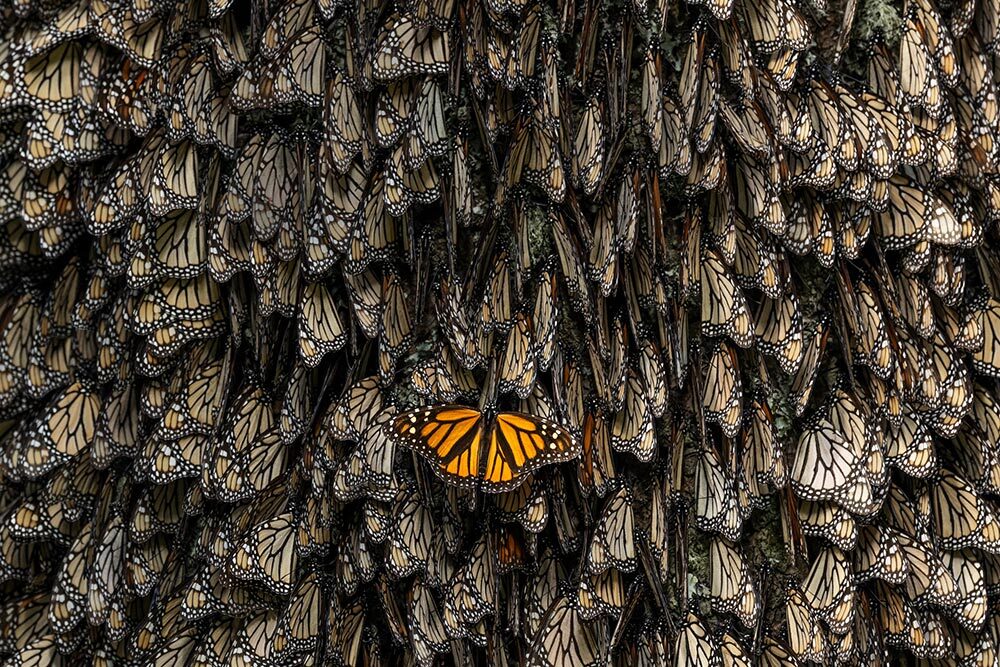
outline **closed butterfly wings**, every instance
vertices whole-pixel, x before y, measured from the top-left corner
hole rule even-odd
[[[391,426],[392,436],[399,442],[411,448],[429,461],[436,474],[448,483],[463,487],[477,487],[488,493],[498,493],[511,490],[524,482],[524,475],[545,465],[569,461],[581,455],[581,447],[568,431],[548,421],[521,413],[503,412],[491,421],[486,415],[474,409],[456,405],[444,405],[406,412],[396,417]]]

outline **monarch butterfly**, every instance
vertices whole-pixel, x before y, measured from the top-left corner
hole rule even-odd
[[[504,184],[497,196],[501,204],[507,191],[514,188],[522,181],[534,185],[543,191],[551,202],[559,203],[564,200],[566,189],[566,176],[564,170],[560,145],[556,130],[552,125],[544,103],[538,103],[528,116],[521,116],[515,129],[512,148],[507,157],[504,168],[505,176]]]
[[[743,6],[746,21],[750,31],[750,38],[761,52],[768,53],[784,47],[796,51],[802,51],[807,47],[811,36],[804,19],[794,6],[786,0],[771,0],[767,2],[753,7]]]
[[[875,589],[875,596],[878,601],[879,623],[885,634],[887,644],[899,646],[914,646],[911,638],[915,637],[919,639],[922,632],[922,627],[911,604],[898,592],[885,584],[878,584]]]
[[[325,89],[325,100],[323,116],[324,143],[334,171],[338,174],[346,174],[355,158],[361,150],[365,137],[365,129],[362,120],[353,81],[342,71],[338,69],[328,76]]]
[[[276,425],[256,437],[231,459],[225,472],[216,482],[216,490],[220,500],[231,503],[247,499],[259,494],[284,472],[287,464],[286,455],[286,448],[282,446],[280,433]],[[217,470],[221,464],[216,463]]]
[[[749,667],[751,663],[747,652],[731,632],[726,632],[718,639],[723,667]]]
[[[717,253],[710,251],[703,254],[701,265],[701,311],[702,331],[707,336],[727,336],[742,348],[750,347],[753,343],[753,329],[744,296],[727,270]]]
[[[848,511],[834,503],[803,501],[798,506],[799,521],[803,534],[810,536],[821,537],[843,550],[848,551],[852,550],[856,547],[859,533],[857,522]]]
[[[938,539],[944,549],[959,549],[976,545],[994,545],[1000,542],[1000,526],[993,510],[962,477],[943,467],[934,482],[927,490],[927,495],[921,498],[921,505],[929,504],[932,522]]]
[[[167,563],[171,547],[171,540],[165,535],[161,534],[140,544],[131,544],[126,557],[125,572],[125,588],[127,594],[139,597],[145,597],[151,594],[157,585]],[[122,622],[112,619],[111,627]]]
[[[686,297],[696,292],[701,280],[701,229],[706,216],[700,208],[689,207],[685,213],[683,240],[684,251],[681,256],[680,291]],[[707,238],[715,247],[725,261],[731,260],[734,252],[732,238],[733,234],[731,196],[728,188],[721,188],[710,196],[708,201],[707,216],[710,222]],[[649,265],[648,257],[640,248],[635,257],[634,268],[639,269]],[[635,284],[641,285],[649,278],[648,274],[632,279]],[[651,294],[655,289],[650,285],[648,289],[639,291]]]
[[[597,100],[590,98],[587,103],[579,122],[574,142],[573,166],[577,181],[585,194],[593,195],[602,179],[604,166],[604,123],[601,105]]]
[[[901,544],[893,528],[870,525],[862,527],[859,533],[858,547],[854,564],[855,575],[860,582],[874,577],[892,584],[901,584],[909,574],[910,566],[908,559],[904,555]]]
[[[541,273],[536,281],[534,306],[530,321],[532,326],[532,335],[534,343],[535,364],[539,370],[546,371],[551,367],[555,355],[557,344],[557,331],[560,318],[560,312],[557,296],[557,277],[554,271],[547,269]]]
[[[333,466],[333,478],[330,484],[330,490],[336,500],[344,503],[353,501],[364,496],[367,478],[364,457],[364,451],[362,447],[356,447],[348,456],[343,458],[337,465]]]
[[[494,545],[497,561],[497,569],[500,574],[506,574],[512,571],[527,569],[528,550],[530,543],[523,539],[520,532],[509,526],[503,526],[496,533],[494,537]]]
[[[181,482],[166,486],[155,486],[139,496],[128,525],[130,537],[138,542],[143,543],[158,533],[175,534],[184,515],[185,484]]]
[[[956,583],[960,599],[953,606],[955,618],[966,630],[973,633],[979,632],[986,620],[987,608],[984,580],[984,572],[977,557],[971,553],[944,551],[942,555],[942,560],[953,576]]]
[[[780,195],[780,189],[783,179],[777,166],[772,163],[763,163],[745,154],[734,163],[732,187],[736,209],[744,214],[748,220],[778,236],[783,236],[787,226],[786,214]],[[770,293],[774,294],[773,288]]]
[[[632,494],[628,487],[623,486],[607,501],[594,533],[587,555],[587,570],[594,574],[602,574],[612,567],[622,572],[631,572],[636,568],[635,521],[632,506]]]
[[[531,336],[531,331],[528,318],[519,311],[514,317],[514,325],[508,333],[504,351],[501,357],[498,370],[499,380],[498,388],[501,393],[510,392],[523,399],[530,394],[535,381],[537,371],[534,352],[535,346]]]
[[[968,476],[971,483],[978,489],[992,493],[997,486],[997,465],[981,460],[982,438],[990,439],[1000,426],[1000,414],[997,403],[977,384],[974,390],[971,418],[967,424],[960,429],[955,440],[956,446],[955,455],[963,472]]]
[[[663,83],[661,78],[662,60],[654,49],[650,48],[644,56],[642,70],[642,91],[640,99],[640,110],[642,117],[642,126],[648,137],[653,148],[658,149],[661,143],[663,129],[662,122],[663,106],[662,108]]]
[[[549,607],[538,631],[531,642],[527,664],[532,667],[570,665],[578,665],[582,667],[593,667],[600,663],[601,653],[592,629],[582,618],[580,612],[572,600],[567,596],[557,597]]]
[[[766,127],[760,107],[755,104],[745,105],[741,103],[732,105],[722,98],[719,103],[720,115],[729,133],[747,154],[759,159],[767,158],[771,152],[772,138]],[[740,41],[734,40],[737,45]]]
[[[875,216],[875,228],[887,249],[901,249],[912,245],[917,241],[925,239],[941,245],[955,245],[961,238],[961,226],[952,209],[943,201],[930,192],[920,189],[911,181],[902,176],[892,176],[888,183],[889,207]]]
[[[414,492],[410,490],[402,492],[393,509],[395,520],[394,528],[390,530],[386,555],[386,566],[390,574],[397,578],[403,578],[426,569],[434,536],[429,511]]]
[[[87,619],[93,624],[107,622],[120,608],[124,594],[125,555],[128,545],[127,534],[120,515],[115,515],[107,522],[102,535],[95,545],[94,562],[88,574],[87,591]]]
[[[445,125],[445,115],[444,104],[440,87],[434,80],[425,80],[423,89],[414,104],[413,117],[405,146],[404,167],[410,170],[416,170],[429,158],[444,154],[450,147],[449,137]]]
[[[611,425],[611,445],[615,450],[630,452],[641,461],[647,462],[652,460],[656,453],[655,426],[651,409],[638,379],[630,369],[625,382],[625,397],[621,408],[615,415]]]
[[[412,335],[412,324],[406,302],[405,293],[398,277],[395,273],[390,273],[384,278],[382,292],[382,325],[380,331],[379,349],[380,353],[380,371],[383,377],[391,376],[396,361],[403,353],[410,344]]]
[[[467,561],[455,574],[445,588],[445,622],[451,636],[456,632],[463,637],[468,631],[468,626],[474,626],[493,610],[498,595],[496,563],[488,543],[488,537],[485,532],[473,547]]]
[[[688,121],[697,153],[702,154],[707,151],[713,142],[718,114],[720,94],[720,81],[718,50],[717,46],[713,45],[706,50],[702,57],[701,67],[697,82],[696,96],[693,101],[692,113]]]
[[[714,639],[698,617],[689,612],[677,636],[674,647],[673,658],[674,663],[680,667],[694,667],[698,665],[709,667],[721,667],[722,659]]]
[[[664,367],[661,349],[653,339],[646,339],[639,343],[640,356],[638,362],[638,373],[650,411],[654,417],[661,417],[667,409],[667,384],[666,375],[667,371]]]
[[[430,589],[416,581],[410,591],[409,616],[411,632],[411,641],[414,653],[419,663],[423,664],[433,661],[434,655],[447,652],[448,648],[448,639],[445,628],[432,593]]]
[[[282,442],[287,445],[293,442],[303,433],[312,414],[313,408],[312,404],[313,392],[310,383],[311,378],[308,368],[301,364],[296,364],[291,370],[286,384],[279,417],[279,432]]]
[[[956,604],[959,600],[959,591],[954,577],[933,548],[905,535],[901,534],[897,538],[900,543],[902,553],[910,565],[902,587],[908,598],[918,604],[929,603],[948,606]]]
[[[790,474],[791,486],[799,496],[808,500],[823,500],[834,501],[853,511],[864,512],[872,502],[871,485],[865,469],[864,452],[858,449],[857,437],[865,438],[864,434],[846,433],[831,421],[825,418],[820,418],[806,428],[799,440]]]
[[[787,232],[784,240],[786,248],[798,255],[814,254],[823,266],[830,268],[833,264],[835,249],[832,228],[832,218],[825,205],[822,201],[812,197],[804,197],[792,202]]]
[[[595,388],[608,410],[616,412],[623,410],[626,395],[627,371],[627,336],[624,322],[621,317],[616,317],[609,323],[606,309],[602,307],[600,313],[600,323],[597,329],[596,338],[588,347]]]
[[[26,164],[37,171],[48,168],[60,161],[73,164],[98,160],[112,151],[125,140],[126,132],[118,128],[105,127],[95,112],[79,107],[74,111],[64,113],[42,110],[28,121],[26,148],[22,154]]]
[[[578,482],[585,493],[593,492],[602,497],[612,488],[616,475],[614,460],[611,451],[610,426],[603,415],[587,409],[582,420],[582,436],[581,451],[582,455],[578,464]]]
[[[890,342],[889,326],[886,322],[875,292],[866,282],[860,282],[855,285],[855,292],[850,298],[854,298],[854,305],[848,309],[848,322],[857,337],[855,344],[860,362],[869,367],[880,379],[887,380],[896,361]],[[847,295],[847,289],[842,289],[843,293]]]
[[[754,67],[751,55],[749,40],[738,30],[738,24],[733,21],[725,20],[719,26],[721,35],[720,54],[720,62],[725,79],[742,93],[740,103],[757,98],[757,90],[759,86],[759,71]],[[784,84],[791,83],[783,79],[779,82],[785,88]],[[752,125],[757,123],[759,119],[749,121]],[[739,142],[748,137],[738,138],[733,136]],[[756,132],[762,128],[758,127],[752,130]],[[754,150],[762,148],[759,144]],[[720,104],[725,101],[720,99]],[[771,152],[767,147],[766,152]]]
[[[803,91],[804,98],[808,105],[812,126],[822,144],[829,148],[837,165],[846,172],[856,172],[860,165],[859,148],[854,127],[839,102],[839,97],[831,86],[824,80],[814,77]]]
[[[734,614],[745,627],[753,627],[761,612],[761,604],[749,568],[738,548],[724,537],[718,536],[710,541],[710,590],[714,606],[721,612]]]
[[[564,572],[560,559],[547,547],[540,555],[535,570],[529,574],[524,610],[523,614],[524,620],[523,625],[525,638],[529,639],[537,634],[545,617],[546,612],[556,599],[558,594],[558,582],[563,578]]]
[[[323,422],[324,428],[329,429],[330,435],[336,439],[358,441],[364,436],[370,426],[382,412],[386,402],[376,376],[371,376],[357,381],[348,386],[340,398],[331,405]]]
[[[726,344],[721,344],[713,354],[706,374],[703,401],[705,420],[717,422],[725,435],[730,438],[735,438],[742,426],[742,407],[743,395],[738,364],[735,353]]]
[[[701,452],[696,470],[694,490],[695,496],[695,515],[697,525],[704,530],[721,533],[733,541],[738,540],[744,519],[737,504],[736,492],[733,480],[726,474],[718,455],[711,447]]]
[[[27,478],[35,480],[90,447],[94,439],[101,405],[100,395],[83,383],[76,382],[65,389],[34,421],[30,435],[26,434],[22,449],[17,461],[18,467]]]
[[[420,363],[412,372],[411,383],[419,394],[443,402],[453,402],[461,398],[468,398],[475,394],[478,387],[472,374],[464,368],[452,352],[450,345],[441,345],[435,356]]]
[[[496,505],[500,519],[507,522],[519,522],[523,528],[531,533],[540,533],[545,527],[549,519],[550,511],[547,493],[551,493],[544,484],[536,480],[533,476],[529,476],[522,485],[511,491],[500,494],[496,497]]]
[[[418,203],[429,204],[437,200],[440,196],[439,177],[432,160],[427,160],[413,170],[408,170],[406,166],[407,158],[406,146],[400,145],[395,149],[385,165],[384,171],[385,183],[382,192],[388,214],[396,217],[403,216],[411,206]]]
[[[231,655],[237,634],[242,627],[242,620],[231,620],[227,619],[218,622],[211,627],[195,648],[194,659],[208,665],[224,664]]]
[[[900,54],[899,59],[901,72],[900,83],[900,90],[905,99],[912,104],[919,104],[933,109],[939,105],[940,91],[937,68],[931,65],[931,54],[922,36],[924,28],[920,21],[920,11],[914,6],[906,15],[903,33],[900,45]]]
[[[571,307],[588,319],[593,318],[593,304],[588,287],[585,270],[585,265],[581,258],[580,246],[571,234],[568,226],[562,215],[554,212],[548,217],[552,224],[552,234],[559,260],[563,282],[569,294]]]
[[[610,295],[619,282],[619,262],[618,253],[620,243],[613,228],[615,222],[613,218],[614,211],[609,200],[599,209],[595,223],[595,228],[589,255],[589,277],[597,284],[602,295],[606,297]]]
[[[464,406],[444,405],[406,412],[395,418],[390,429],[393,438],[412,449],[431,462],[433,471],[448,483],[463,487],[479,488],[488,493],[500,493],[518,487],[524,480],[524,475],[544,465],[569,461],[578,457],[582,451],[576,439],[567,431],[554,423],[521,413],[501,412],[494,417]]]
[[[268,610],[251,615],[237,632],[234,640],[233,651],[236,655],[247,655],[252,660],[258,660],[262,662],[274,661],[278,655],[281,644],[279,620],[279,613],[275,610]]]
[[[613,615],[619,612],[624,607],[626,591],[621,572],[613,567],[601,574],[593,575],[585,575],[578,588],[576,601],[579,606],[581,616],[584,620],[591,621],[603,615]]]
[[[785,487],[788,477],[781,446],[774,434],[774,418],[766,401],[762,396],[756,395],[750,407],[750,424],[743,442],[742,466],[744,474],[749,477],[748,490],[752,495],[763,495],[768,486],[778,489]]]
[[[662,99],[662,120],[663,128],[659,147],[658,160],[661,176],[665,177],[672,173],[682,176],[687,176],[690,171],[692,163],[692,152],[689,137],[688,128],[676,102],[671,98],[669,94],[665,94]]]
[[[22,80],[18,82],[23,88],[23,94],[42,107],[56,112],[69,110],[73,102],[80,95],[81,72],[83,68],[84,48],[80,42],[66,41],[47,51],[29,58],[23,64]]]
[[[450,349],[464,368],[471,369],[482,365],[486,361],[481,338],[470,322],[464,302],[461,296],[461,288],[456,284],[447,280],[441,282],[439,298],[435,301],[437,320],[444,330]]]
[[[359,526],[353,526],[342,538],[337,547],[338,554],[335,569],[336,576],[335,585],[338,591],[346,595],[353,595],[362,584],[369,582],[376,576],[378,569],[378,562],[373,558],[372,546]]]
[[[806,661],[823,663],[827,658],[829,649],[820,625],[815,614],[805,601],[802,591],[795,585],[790,583],[786,586],[785,595],[785,616],[788,632],[788,649],[791,654]]]
[[[788,648],[772,636],[769,635],[764,638],[762,650],[760,656],[760,663],[766,667],[780,667],[783,665],[794,664],[795,660],[793,655],[789,652]]]
[[[226,486],[225,479],[241,454],[249,449],[262,438],[278,439],[276,406],[273,400],[258,386],[251,381],[234,401],[232,410],[225,428],[209,453],[209,464],[202,470],[206,488],[220,492]]]
[[[251,527],[239,544],[235,546],[227,562],[227,570],[236,581],[245,582],[259,582],[275,593],[281,595],[288,595],[292,588],[292,577],[297,565],[295,518],[292,513],[286,512]]]
[[[822,550],[814,561],[807,576],[802,585],[805,598],[809,605],[827,624],[834,631],[839,628],[842,633],[848,629],[856,609],[855,602],[856,591],[846,554],[837,547],[829,547]]]
[[[83,621],[88,594],[87,573],[92,567],[96,545],[94,539],[93,522],[89,522],[83,528],[73,542],[62,563],[55,580],[54,593],[48,605],[48,622],[56,632],[62,634],[72,630]]]
[[[426,27],[418,27],[411,16],[404,14],[394,14],[387,19],[377,40],[377,47],[369,64],[374,79],[379,82],[388,83],[409,75],[420,74],[446,74],[449,60],[449,33]]]
[[[347,599],[339,613],[332,604],[328,610],[329,616],[328,625],[331,629],[328,646],[335,656],[345,664],[354,664],[360,659],[363,643],[364,630],[366,626],[365,607],[361,599]]]
[[[314,24],[303,29],[296,34],[287,38],[281,51],[271,60],[261,66],[261,77],[256,82],[258,95],[254,103],[271,102],[283,105],[296,102],[309,106],[321,106],[325,89],[323,85],[326,66],[326,49],[321,29]]]
[[[737,281],[746,288],[759,289],[769,298],[779,298],[784,291],[783,279],[775,250],[744,225],[738,216],[734,216],[734,230],[735,244],[732,264]]]
[[[393,526],[392,517],[392,498],[384,501],[370,500],[364,504],[364,527],[367,535],[372,543],[384,543],[388,537],[389,533]],[[372,572],[374,576],[378,572]]]

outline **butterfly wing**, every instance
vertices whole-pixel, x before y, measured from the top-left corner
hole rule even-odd
[[[415,451],[430,462],[436,474],[447,482],[460,486],[474,486],[478,483],[482,449],[482,415],[478,410],[456,405],[445,405],[425,408],[403,413],[396,417],[392,425],[392,434],[400,442]]]
[[[522,413],[505,412],[499,414],[489,432],[485,469],[482,481],[482,489],[489,493],[498,493],[511,490],[521,483],[525,474],[547,464],[570,461],[580,455],[582,449],[568,431],[551,422]]]

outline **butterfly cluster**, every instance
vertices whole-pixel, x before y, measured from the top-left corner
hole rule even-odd
[[[0,0],[0,658],[4,665],[528,665],[532,667],[942,664],[987,667],[1000,661],[1000,110],[1000,5],[982,0],[683,0]]]

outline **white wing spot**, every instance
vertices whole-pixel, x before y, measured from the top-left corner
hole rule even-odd
[[[408,432],[412,435],[414,435],[416,432],[416,428],[411,426]]]

